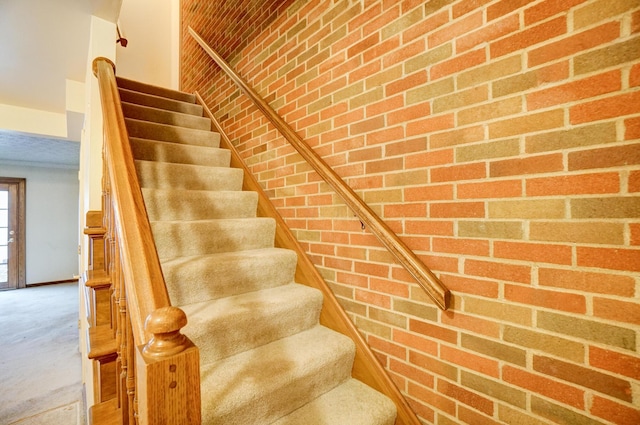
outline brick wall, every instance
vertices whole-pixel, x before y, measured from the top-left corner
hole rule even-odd
[[[182,57],[182,88],[200,91],[281,213],[423,421],[436,424],[640,423],[640,142],[640,0],[387,0],[263,1],[220,2],[213,0],[182,0],[183,31],[188,24],[201,33],[284,118],[365,199],[453,292],[453,307],[441,313],[356,218],[185,33]]]

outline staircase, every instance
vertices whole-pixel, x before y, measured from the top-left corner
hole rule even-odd
[[[351,339],[318,324],[324,298],[320,291],[294,282],[297,259],[296,252],[274,247],[275,220],[256,216],[257,193],[242,191],[243,170],[230,167],[230,151],[219,148],[219,134],[210,131],[211,123],[192,95],[118,78],[118,86],[138,176],[172,305],[182,308],[188,316],[188,324],[182,331],[200,348],[202,415],[204,424],[278,425],[305,424],[391,425],[395,423],[396,407],[387,397],[351,377],[355,346]]]

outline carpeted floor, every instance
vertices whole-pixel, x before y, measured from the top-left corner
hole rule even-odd
[[[83,401],[83,388],[81,376],[81,358],[78,347],[79,342],[78,319],[78,284],[74,282],[0,292],[0,399],[0,425],[42,425],[46,424],[81,425],[85,424]]]

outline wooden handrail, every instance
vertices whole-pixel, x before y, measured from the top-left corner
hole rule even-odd
[[[111,194],[114,205],[114,223],[118,228],[122,241],[121,251],[123,260],[122,268],[125,282],[136,282],[132,287],[127,287],[129,309],[136,346],[147,343],[152,335],[143,329],[146,318],[157,309],[170,306],[170,302],[142,196],[120,102],[114,71],[115,65],[107,58],[96,58],[93,62],[93,70],[98,80],[103,114],[103,124],[105,136],[105,149],[109,152],[110,158],[106,165],[111,183]]]
[[[118,358],[116,363],[118,410],[121,417],[119,423],[144,425],[167,424],[180,424],[199,425],[201,421],[199,350],[180,330],[188,323],[185,313],[177,307],[172,307],[162,272],[136,171],[115,77],[115,65],[106,58],[96,58],[93,62],[93,70],[98,80],[102,107],[104,139],[103,156],[103,197],[104,221],[107,234],[106,271],[110,274],[112,297],[111,326]]]
[[[376,214],[342,179],[271,107],[267,102],[263,99],[229,66],[227,62],[210,47],[190,26],[189,33],[215,62],[254,103],[288,141],[312,167],[340,196],[347,205],[391,253],[402,266],[411,274],[439,308],[446,311],[450,302],[450,292],[433,273]]]

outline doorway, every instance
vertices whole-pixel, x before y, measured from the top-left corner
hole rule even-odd
[[[25,261],[25,206],[26,180],[21,178],[8,178],[0,177],[0,290],[24,288],[26,284]]]

